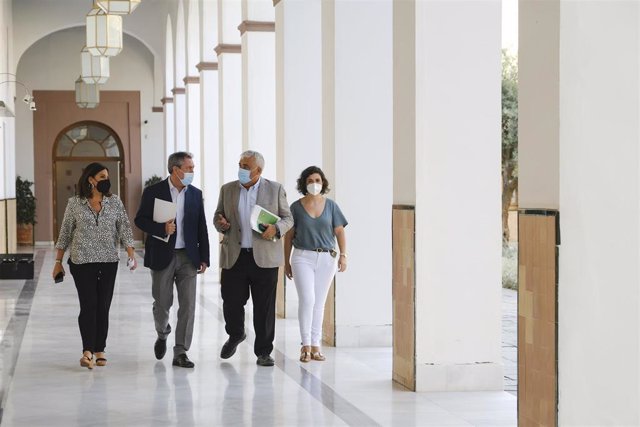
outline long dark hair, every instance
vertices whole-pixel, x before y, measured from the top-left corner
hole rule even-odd
[[[76,187],[76,191],[78,196],[86,199],[92,197],[92,190],[93,186],[89,183],[88,178],[93,177],[103,170],[109,171],[107,167],[97,162],[93,162],[85,167]],[[104,196],[112,196],[111,192],[109,192]]]
[[[311,166],[303,170],[300,176],[297,181],[297,190],[304,195],[308,194],[306,181],[309,176],[315,173],[319,174],[322,180],[322,187],[321,194],[327,194],[330,190],[329,183],[323,171],[319,167],[315,166]]]

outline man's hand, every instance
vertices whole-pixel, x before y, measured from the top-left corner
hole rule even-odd
[[[175,219],[165,223],[165,231],[166,235],[170,236],[170,235],[174,234],[176,230]]]
[[[268,240],[272,240],[276,234],[277,230],[276,226],[272,224],[269,225],[265,224],[261,224],[266,227],[265,231],[261,235],[264,239]]]
[[[201,274],[205,272],[207,268],[207,266],[205,262],[201,262],[200,267],[197,271],[198,274]]]
[[[224,216],[223,214],[218,214],[217,221],[220,227],[223,231],[227,231],[231,226],[231,225]]]

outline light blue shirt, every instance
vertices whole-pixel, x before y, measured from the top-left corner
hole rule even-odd
[[[252,228],[250,222],[251,212],[256,203],[258,190],[261,182],[261,177],[255,184],[247,189],[240,183],[240,191],[238,209],[240,219],[241,241],[241,248],[252,248]]]
[[[185,194],[189,187],[189,186],[184,187],[182,191],[178,190],[172,183],[171,178],[169,178],[168,181],[169,183],[172,200],[176,205],[176,218],[175,222],[176,226],[176,240],[175,249],[181,249],[185,248],[184,234],[183,230],[184,210]]]

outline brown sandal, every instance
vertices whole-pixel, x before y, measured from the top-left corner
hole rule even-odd
[[[325,361],[326,357],[321,352],[320,347],[312,346],[311,347],[311,358],[316,361]]]
[[[93,369],[94,366],[93,355],[92,353],[88,351],[84,351],[82,356],[80,360],[80,365],[89,369]]]
[[[310,361],[312,356],[311,355],[310,347],[308,346],[302,346],[301,348],[300,359],[298,359],[302,362],[306,362],[305,363]]]
[[[107,364],[107,360],[105,357],[105,353],[103,352],[96,352],[95,355],[96,356],[95,363],[98,366],[104,366]]]

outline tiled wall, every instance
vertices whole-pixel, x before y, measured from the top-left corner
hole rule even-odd
[[[523,426],[557,426],[557,405],[558,399],[557,382],[557,248],[559,243],[558,220],[558,212],[546,210],[535,211],[525,209],[519,213],[519,279],[518,324],[518,425]]]
[[[393,247],[393,285],[392,289],[393,307],[393,380],[414,391],[416,387],[415,359],[415,209],[411,206],[403,206],[397,205],[393,207],[392,224],[393,235],[392,239]]]

